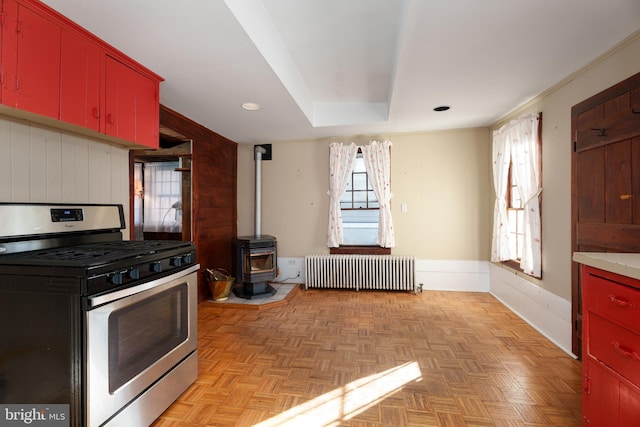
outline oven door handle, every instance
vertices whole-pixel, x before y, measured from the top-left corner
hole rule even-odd
[[[89,309],[120,299],[134,295],[147,290],[152,289],[161,285],[180,278],[199,270],[201,264],[196,264],[185,269],[164,277],[158,279],[128,288],[113,292],[88,298],[89,305]]]

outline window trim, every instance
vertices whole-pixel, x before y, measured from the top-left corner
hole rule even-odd
[[[334,247],[330,248],[330,254],[346,254],[369,255],[391,255],[391,248],[386,248],[376,245],[342,245],[336,248]]]

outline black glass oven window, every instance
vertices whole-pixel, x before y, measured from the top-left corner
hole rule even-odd
[[[188,310],[187,285],[183,284],[152,296],[137,303],[115,311],[109,316],[109,388],[112,393],[187,339],[188,335]]]

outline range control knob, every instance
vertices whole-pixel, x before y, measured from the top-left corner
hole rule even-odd
[[[192,262],[192,254],[190,253],[183,255],[182,260],[184,264],[191,264]]]
[[[160,261],[154,261],[156,262],[152,262],[149,267],[149,271],[153,272],[158,273],[162,272],[162,265]]]
[[[140,272],[138,267],[133,267],[128,270],[127,274],[130,279],[136,280],[140,278]]]
[[[108,275],[108,280],[111,284],[120,285],[123,283],[123,277],[122,272],[116,272]]]
[[[170,263],[170,265],[177,267],[180,267],[182,264],[182,257],[179,256],[171,258]]]

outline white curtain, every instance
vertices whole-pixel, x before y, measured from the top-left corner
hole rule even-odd
[[[502,261],[513,258],[514,254],[510,253],[508,241],[509,237],[506,210],[507,206],[506,193],[508,182],[508,171],[511,160],[513,164],[512,172],[519,188],[524,218],[524,228],[523,245],[520,266],[525,273],[537,277],[541,277],[541,237],[539,195],[542,191],[539,170],[538,136],[539,114],[534,114],[511,122],[493,133],[493,156],[494,186],[496,194],[496,202],[494,210],[494,221],[492,247],[492,261]]]
[[[345,145],[342,143],[331,143],[330,148],[330,160],[329,193],[330,200],[329,204],[328,247],[339,247],[343,240],[343,235],[342,218],[340,206],[340,201],[346,189],[358,151],[358,147],[354,144]]]
[[[390,150],[392,143],[387,140],[383,142],[373,141],[368,145],[361,148],[366,171],[376,196],[380,205],[379,213],[378,236],[378,245],[385,248],[391,248],[395,246],[395,236],[392,219],[390,201],[392,197],[390,183],[391,173]]]
[[[539,167],[538,138],[539,118],[537,114],[521,119],[511,131],[511,146],[513,169],[520,193],[520,197],[523,202],[524,226],[523,247],[520,266],[525,273],[537,277],[541,277],[541,235],[540,218],[539,197],[541,190]]]
[[[508,175],[511,158],[507,129],[503,127],[493,133],[493,148],[492,152],[493,174],[494,189],[496,196],[494,208],[494,214],[491,261],[498,262],[511,259],[516,255],[511,253],[509,242],[509,231],[507,215],[507,202],[506,198],[508,183]]]

